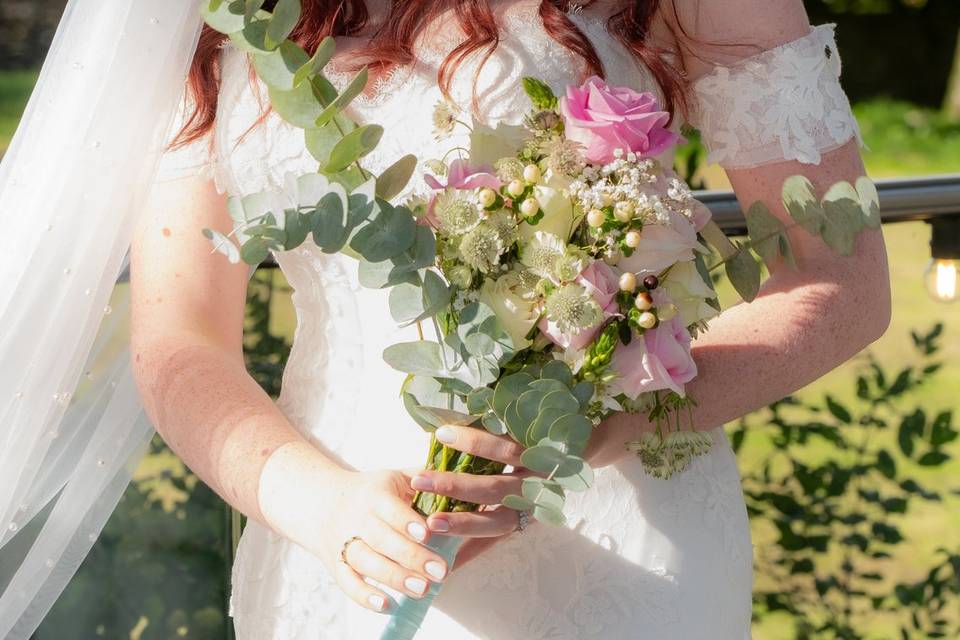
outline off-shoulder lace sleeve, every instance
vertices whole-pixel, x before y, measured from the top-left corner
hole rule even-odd
[[[215,145],[211,145],[212,132],[181,146],[171,149],[166,149],[176,137],[193,112],[193,102],[190,98],[189,92],[185,90],[181,98],[175,115],[165,138],[164,149],[160,159],[155,182],[165,182],[191,176],[200,176],[213,180],[218,192],[225,193]]]
[[[833,23],[815,27],[805,36],[740,60],[730,66],[719,66],[694,82],[690,123],[699,129],[708,152],[708,161],[718,163],[727,168],[743,168],[787,160],[818,165],[822,153],[839,147],[854,137],[862,144],[859,128],[839,81],[841,64],[835,40]]]

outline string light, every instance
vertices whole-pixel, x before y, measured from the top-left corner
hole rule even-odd
[[[931,250],[931,258],[924,272],[924,281],[929,295],[935,300],[943,302],[954,302],[960,295],[960,217],[938,218],[929,221],[932,231],[930,244]]]

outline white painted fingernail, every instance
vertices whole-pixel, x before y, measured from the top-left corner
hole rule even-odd
[[[428,574],[438,579],[442,579],[446,572],[444,566],[440,563],[436,561],[430,560],[425,563],[425,568]]]
[[[445,519],[441,518],[436,518],[428,523],[432,530],[442,532],[446,532],[450,530],[449,522]]]
[[[404,583],[407,589],[418,594],[422,593],[426,590],[427,582],[422,578],[414,576],[410,576],[405,579]]]
[[[375,610],[381,610],[385,605],[385,599],[382,595],[376,594],[372,594],[368,596],[368,601]]]
[[[407,530],[410,534],[410,535],[419,540],[423,540],[426,538],[427,532],[426,528],[418,522],[410,522],[407,526]]]
[[[445,444],[451,444],[456,441],[456,436],[454,430],[447,426],[441,426],[436,430],[435,435],[439,441]]]

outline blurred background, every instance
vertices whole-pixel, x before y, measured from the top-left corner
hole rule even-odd
[[[925,287],[923,274],[931,262],[931,223],[917,221],[885,225],[894,295],[893,322],[885,337],[845,365],[788,399],[727,426],[740,461],[752,524],[756,556],[754,637],[758,640],[814,638],[960,638],[960,449],[955,422],[960,406],[960,304],[936,300]],[[232,553],[243,523],[156,438],[99,542],[35,636],[41,640],[202,638],[222,640],[233,637],[227,611]],[[869,150],[863,153],[873,179],[960,173],[960,0],[806,0],[812,23],[835,22],[844,69],[843,84],[851,99]],[[3,0],[0,4],[0,153],[14,133],[66,0]],[[249,293],[246,344],[248,368],[265,389],[275,397],[296,323],[287,283],[278,269],[263,268],[254,276]],[[701,165],[702,152],[694,136],[678,158],[678,169],[698,188],[728,189],[722,170]],[[725,305],[737,301],[728,286],[717,282]]]

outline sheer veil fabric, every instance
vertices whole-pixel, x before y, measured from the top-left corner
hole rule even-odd
[[[22,640],[33,633],[83,560],[118,501],[154,430],[143,412],[129,364],[125,271],[127,254],[136,217],[156,177],[159,161],[200,33],[199,0],[70,0],[20,125],[0,167],[0,363],[0,581],[0,638]]]

